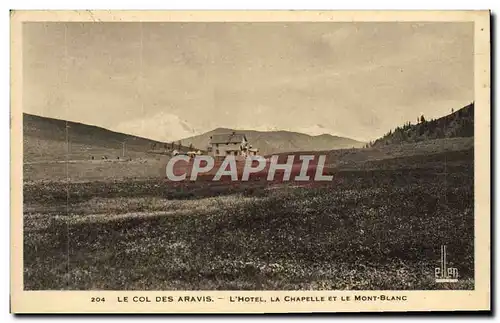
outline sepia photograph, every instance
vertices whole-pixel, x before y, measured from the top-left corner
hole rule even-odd
[[[379,291],[351,297],[353,301],[407,302],[407,294],[389,295],[383,291],[478,291],[478,250],[488,251],[477,244],[477,202],[482,200],[477,193],[478,114],[489,124],[489,98],[479,100],[477,89],[477,31],[474,18],[459,20],[403,20],[349,21],[293,19],[225,21],[221,20],[107,21],[87,13],[92,19],[23,21],[17,41],[23,53],[18,57],[22,103],[12,114],[18,113],[20,136],[21,188],[20,221],[22,291],[184,291],[179,302],[274,302],[272,297],[249,294],[218,296],[210,291],[281,291],[286,292]],[[289,293],[273,299],[294,306],[311,300],[301,294]],[[489,141],[481,141],[483,164],[489,166]],[[489,193],[484,206],[489,213]],[[489,222],[484,229],[489,242]],[[97,293],[91,302],[102,302]]]

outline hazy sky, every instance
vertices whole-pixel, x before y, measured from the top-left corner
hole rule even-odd
[[[166,23],[28,23],[24,24],[23,63],[24,97],[24,112],[86,123],[162,140],[170,140],[223,127],[264,130],[279,129],[299,131],[315,135],[325,133],[365,140],[374,139],[406,121],[414,121],[422,113],[429,118],[444,115],[469,103],[474,99],[473,84],[473,23],[465,23]]]

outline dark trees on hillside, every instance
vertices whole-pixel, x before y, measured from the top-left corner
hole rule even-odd
[[[423,114],[417,118],[417,124],[412,125],[411,122],[406,122],[401,126],[396,127],[394,130],[390,130],[382,137],[369,144],[370,147],[375,147],[383,145],[404,143],[407,142],[415,142],[435,139],[457,137],[469,137],[474,136],[474,103],[471,104],[457,111],[452,110],[452,114],[436,119],[427,120]]]

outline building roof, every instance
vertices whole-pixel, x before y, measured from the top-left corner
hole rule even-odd
[[[213,144],[223,144],[236,143],[240,143],[245,140],[246,141],[247,141],[246,136],[242,133],[226,133],[224,134],[215,134],[211,136],[210,143]]]

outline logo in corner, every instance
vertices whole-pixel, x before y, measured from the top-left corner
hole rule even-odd
[[[435,279],[436,283],[449,283],[458,282],[458,278],[459,276],[457,268],[447,266],[447,246],[442,244],[441,248],[441,252],[440,267],[435,267]]]

